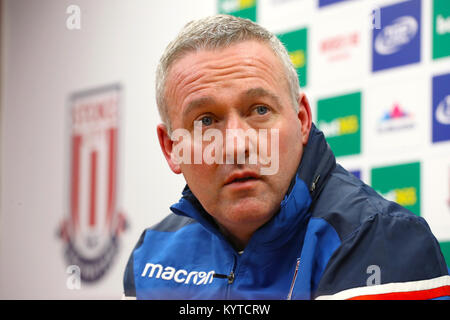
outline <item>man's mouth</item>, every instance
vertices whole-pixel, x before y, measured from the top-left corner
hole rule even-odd
[[[242,172],[238,173],[235,173],[229,176],[226,180],[224,184],[224,185],[228,185],[234,183],[243,183],[249,181],[255,180],[259,180],[261,178],[260,177],[257,173],[251,172]]]

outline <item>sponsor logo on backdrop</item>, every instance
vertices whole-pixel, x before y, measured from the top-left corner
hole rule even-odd
[[[450,33],[450,17],[445,17],[441,15],[437,15],[436,20],[436,31],[438,35],[444,35]]]
[[[342,2],[349,1],[347,0],[319,0],[319,7],[321,7],[337,3]]]
[[[217,4],[218,4],[218,13],[228,14],[240,17],[249,19],[256,22],[256,12],[257,0],[218,0]]]
[[[376,71],[409,64],[419,62],[420,58],[421,6],[420,0],[412,0],[380,8],[381,29],[373,29],[372,46],[373,59],[372,64],[372,70]]]
[[[304,28],[282,34],[278,34],[278,37],[285,46],[289,54],[291,60],[293,64],[297,71],[299,79],[300,86],[305,87],[307,84],[307,32],[308,34],[307,28]]]
[[[420,162],[373,168],[371,174],[372,187],[388,200],[396,202],[420,217],[421,212],[420,201]]]
[[[59,234],[65,245],[65,258],[68,265],[74,265],[79,267],[81,280],[87,282],[94,282],[103,277],[111,266],[117,254],[119,246],[119,238],[126,225],[124,215],[120,211],[119,194],[119,124],[121,89],[119,84],[73,94],[69,100],[70,136],[70,166],[68,184],[69,189],[68,202],[68,214],[63,221],[59,230]]]
[[[399,103],[394,103],[391,109],[383,114],[378,123],[377,129],[379,133],[395,131],[412,128],[415,126],[415,122],[414,117],[412,113],[408,112],[401,107]]]
[[[434,0],[433,5],[433,59],[436,59],[449,56],[450,54],[450,2],[447,0]]]
[[[442,252],[447,264],[447,266],[450,266],[450,241],[440,241],[439,244]]]
[[[411,42],[417,34],[418,30],[418,25],[417,21],[414,17],[410,16],[405,16],[394,20],[392,24],[384,27],[380,33],[375,37],[375,42],[374,44],[376,53],[383,55],[390,55],[397,52],[401,50],[401,48]]]
[[[294,50],[296,51],[289,52],[289,56],[292,63],[296,69],[303,68],[305,65],[305,51],[303,50]]]
[[[450,140],[450,74],[445,74],[433,78],[433,95],[432,120],[433,118],[432,127],[432,141],[435,142],[446,141]]]
[[[349,59],[351,56],[350,50],[360,45],[360,37],[359,32],[356,31],[345,34],[338,35],[331,37],[325,39],[319,43],[320,53],[326,55],[327,61],[332,62],[339,61]]]
[[[438,123],[445,125],[449,125],[450,123],[450,94],[443,99],[443,100],[438,103],[435,113],[435,116]]]
[[[319,129],[323,131],[330,146],[336,156],[359,154],[361,150],[361,93],[358,92],[350,94],[318,100],[317,107],[318,121],[317,121]]]
[[[319,126],[327,138],[335,137],[339,137],[345,135],[350,135],[358,132],[359,128],[359,118],[355,115],[351,115],[349,116],[337,118],[329,122],[323,121],[319,121]]]
[[[380,194],[388,200],[396,202],[401,205],[404,206],[412,206],[416,204],[417,200],[417,192],[416,188],[412,187],[409,187],[405,188],[389,190],[387,193],[382,193]]]

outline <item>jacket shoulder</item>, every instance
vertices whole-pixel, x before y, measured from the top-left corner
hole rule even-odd
[[[145,230],[151,230],[165,232],[174,232],[188,225],[197,222],[193,219],[188,217],[177,215],[173,213],[171,213],[158,223],[154,225],[147,229]]]
[[[142,233],[130,255],[125,269],[123,280],[124,294],[124,298],[131,298],[136,297],[135,276],[135,252],[144,244],[147,234],[153,231],[157,232],[170,233],[174,233],[180,230],[184,227],[189,225],[195,223],[195,220],[187,217],[181,216],[171,213],[158,223],[150,227],[145,229]]]
[[[378,283],[374,291],[356,289],[349,296],[369,292],[384,292],[385,288],[388,295],[391,287],[399,285],[395,289],[408,291],[409,286],[413,287],[419,285],[426,289],[436,281],[449,282],[448,273],[439,245],[425,220],[397,204],[383,198],[372,189],[341,167],[337,167],[332,173],[313,210],[314,215],[327,221],[337,232],[342,243],[333,254],[328,262],[315,293],[315,297],[330,295],[335,298],[342,297],[339,292],[356,288],[364,288]],[[425,289],[426,294],[430,293]]]
[[[313,205],[312,210],[312,217],[321,218],[328,222],[337,232],[341,240],[343,240],[358,229],[369,219],[378,214],[382,215],[387,214],[413,219],[419,218],[409,211],[395,203],[385,199],[369,186],[339,165],[337,165],[330,175],[320,195]]]
[[[424,219],[412,214],[408,215],[401,212],[387,212],[387,213],[370,216],[361,226],[347,236],[329,260],[314,296],[336,295],[332,298],[348,298],[367,295],[383,298],[383,294],[391,295],[396,292],[406,292],[405,296],[397,294],[395,298],[403,299],[408,296],[408,291],[421,291],[415,298],[419,299],[440,297],[440,292],[431,292],[436,288],[450,285],[450,279],[446,265],[438,243]],[[346,294],[337,294],[342,291]]]

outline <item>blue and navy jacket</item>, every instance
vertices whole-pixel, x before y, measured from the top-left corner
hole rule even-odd
[[[322,133],[313,125],[312,129],[297,172],[280,206],[279,212],[268,222],[255,232],[243,252],[238,253],[220,232],[210,215],[205,211],[186,185],[180,201],[171,207],[172,213],[159,223],[143,232],[130,257],[124,275],[124,298],[151,299],[436,299],[448,298],[450,294],[450,276],[438,243],[424,219],[413,214],[397,204],[384,199],[372,189],[336,163],[335,158]]]

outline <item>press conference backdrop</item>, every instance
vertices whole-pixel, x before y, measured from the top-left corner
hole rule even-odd
[[[169,205],[177,201],[184,185],[183,178],[171,173],[159,149],[155,127],[159,123],[154,94],[154,73],[159,58],[166,45],[187,21],[220,12],[245,17],[257,22],[276,34],[284,43],[298,72],[300,84],[310,101],[314,122],[325,134],[338,162],[387,198],[398,203],[427,220],[450,266],[450,0],[263,0],[127,1],[95,0],[2,1],[1,32],[1,201],[0,224],[0,299],[121,299],[123,270],[132,249],[144,228],[153,225],[167,214]]]

